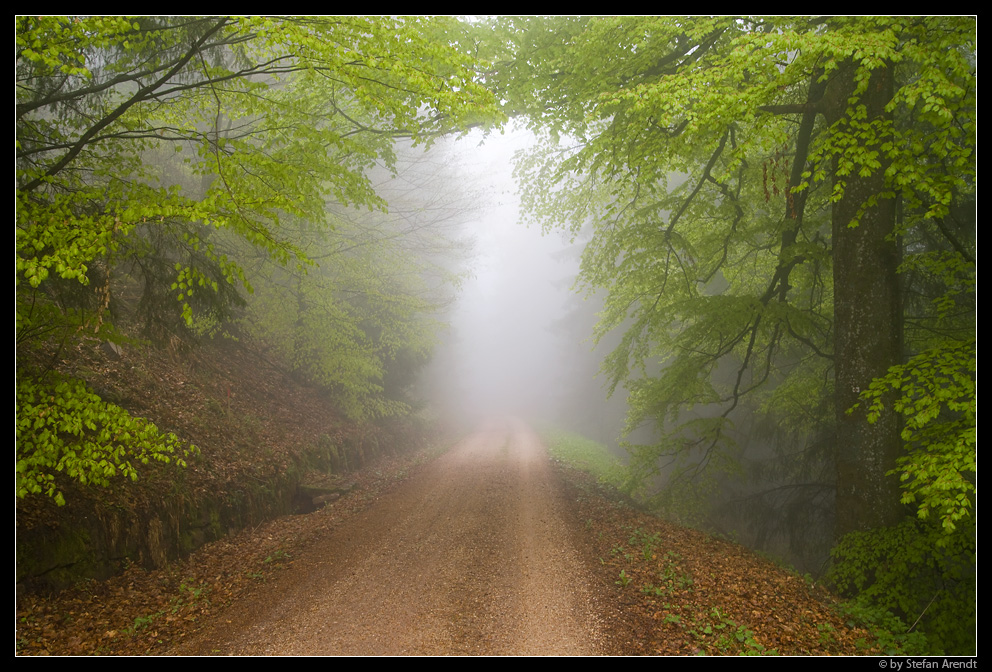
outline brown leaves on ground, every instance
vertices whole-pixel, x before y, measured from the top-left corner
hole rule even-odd
[[[744,547],[647,515],[603,491],[586,475],[568,469],[569,489],[575,503],[574,515],[590,562],[599,565],[598,574],[605,584],[612,584],[622,608],[618,635],[624,637],[630,655],[876,655],[882,652],[872,647],[873,638],[865,630],[847,625],[835,609],[835,600],[825,589],[760,557]]]
[[[737,545],[648,516],[604,493],[582,473],[562,471],[569,490],[577,542],[601,582],[615,598],[609,617],[614,653],[655,655],[738,654],[829,655],[875,654],[867,632],[848,626],[835,612],[830,594]],[[86,582],[50,597],[26,593],[18,596],[16,650],[21,655],[123,655],[164,653],[211,619],[224,618],[226,606],[242,598],[277,572],[292,566],[293,558],[323,533],[371,503],[380,491],[407,474],[423,457],[412,455],[387,459],[352,476],[357,486],[330,506],[309,515],[284,517],[203,547],[184,560],[154,572],[133,567],[111,580]],[[336,422],[327,400],[240,345],[230,344],[180,360],[158,352],[115,361],[95,354],[64,361],[61,367],[87,379],[102,396],[196,443],[204,453],[183,476],[192,487],[222,489],[244,478],[270,478],[287,459],[322,433],[348,432],[348,428]],[[128,505],[147,506],[171,486],[167,473],[148,472],[141,488],[115,488],[112,496],[129,498]],[[54,524],[55,506],[19,506],[18,525]]]
[[[575,534],[599,580],[613,594],[611,637],[614,652],[630,655],[874,655],[868,632],[848,626],[834,610],[830,594],[740,546],[648,516],[602,492],[581,473],[570,471],[563,473],[572,503]],[[225,607],[248,595],[276,572],[291,568],[295,556],[345,518],[371,505],[382,491],[407,476],[424,457],[391,458],[356,475],[356,488],[332,505],[309,515],[287,516],[200,549],[186,560],[150,573],[133,567],[123,575],[104,582],[88,582],[52,597],[27,596],[18,607],[17,652],[29,655],[127,655],[164,653],[211,619],[225,618]]]
[[[223,618],[225,608],[293,564],[293,559],[321,535],[338,525],[342,520],[370,506],[383,489],[407,476],[423,459],[423,455],[384,458],[374,467],[353,475],[354,485],[350,493],[323,509],[307,515],[286,516],[203,547],[184,560],[151,572],[132,566],[124,574],[105,581],[88,581],[52,596],[22,595],[18,604],[16,649],[20,655],[159,655],[198,629],[208,618]]]

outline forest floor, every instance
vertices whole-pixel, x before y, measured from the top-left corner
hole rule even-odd
[[[208,545],[164,569],[148,571],[133,567],[111,580],[86,582],[52,596],[25,594],[18,600],[16,652],[23,655],[370,654],[541,654],[670,655],[765,653],[788,655],[876,655],[869,632],[847,625],[829,593],[741,547],[643,514],[580,472],[552,462],[531,430],[517,420],[494,421],[444,452],[423,452],[390,457],[353,475],[354,487],[342,498],[312,514],[283,517]]]

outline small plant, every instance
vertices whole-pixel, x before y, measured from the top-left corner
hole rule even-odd
[[[758,641],[753,631],[745,626],[738,624],[721,611],[718,607],[713,607],[708,616],[708,622],[703,623],[700,627],[687,630],[709,651],[724,654],[751,655],[779,655],[776,649],[768,649]]]
[[[629,585],[632,579],[627,575],[626,576],[625,570],[621,570],[619,574],[619,580],[615,583],[621,587],[625,587]]]
[[[678,564],[681,560],[681,556],[673,551],[669,551],[664,554],[665,564],[659,575],[664,588],[669,592],[690,590],[694,582],[690,574],[682,571]]]
[[[640,546],[643,557],[645,561],[651,561],[655,556],[655,551],[661,544],[661,539],[659,533],[649,534],[637,527],[633,532],[629,542],[632,545]]]
[[[277,563],[287,561],[291,559],[291,555],[281,549],[277,549],[274,553],[266,557],[264,561],[265,564]]]
[[[818,636],[821,646],[827,646],[835,642],[834,634],[835,628],[829,624],[817,624],[816,627],[819,634]]]
[[[140,616],[135,618],[133,625],[125,629],[124,633],[130,636],[134,636],[140,631],[148,627],[158,618],[164,615],[162,611],[151,614]]]
[[[666,594],[665,589],[661,587],[655,586],[652,584],[648,584],[642,587],[641,592],[647,595],[652,595],[660,597]]]
[[[777,649],[768,649],[756,639],[753,631],[741,625],[732,633],[738,647],[744,647],[739,655],[778,655]]]
[[[152,615],[142,616],[135,619],[133,628],[136,632],[152,624],[156,615]]]
[[[201,601],[209,606],[209,601],[206,596],[210,589],[201,585],[193,585],[192,580],[183,580],[179,586],[180,595],[174,599],[172,609],[173,614],[177,613],[183,606],[194,604]]]

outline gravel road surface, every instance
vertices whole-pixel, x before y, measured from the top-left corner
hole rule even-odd
[[[198,638],[184,644],[177,654],[289,655],[578,655],[601,654],[604,640],[595,589],[572,542],[567,510],[540,440],[524,422],[510,418],[491,420],[452,449],[385,495],[374,505],[330,533],[257,594],[225,611],[222,621],[209,625]]]

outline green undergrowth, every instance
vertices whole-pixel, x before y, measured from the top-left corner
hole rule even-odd
[[[977,535],[973,519],[967,518],[950,532],[938,520],[922,520],[910,517],[895,527],[852,533],[843,538],[832,552],[832,565],[826,579],[837,593],[850,599],[846,616],[885,633],[897,633],[884,643],[884,649],[904,651],[908,654],[948,655],[969,655],[977,651],[977,628],[976,571]]]
[[[627,491],[629,483],[628,471],[621,461],[609,452],[607,446],[576,434],[555,428],[542,430],[541,435],[551,455],[555,460],[593,475],[601,483],[623,491]]]

